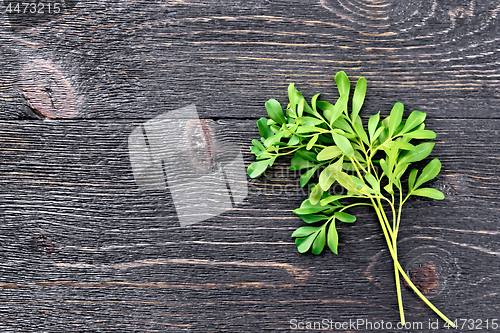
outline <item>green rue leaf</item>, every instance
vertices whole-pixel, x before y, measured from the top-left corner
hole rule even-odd
[[[373,144],[377,137],[375,137],[375,132],[379,123],[380,117],[380,112],[378,112],[378,113],[370,117],[368,123],[368,128],[370,140],[371,143]]]
[[[400,124],[401,123],[404,110],[404,108],[403,104],[398,102],[399,103],[396,103],[391,111],[389,118],[389,136],[392,137],[396,130],[396,129]]]
[[[316,215],[310,214],[306,214],[308,215],[299,215],[305,223],[314,223],[325,220],[327,220],[331,217],[324,215],[320,214]]]
[[[269,159],[274,157],[277,156],[272,154],[272,153],[266,151],[262,151],[257,155],[256,159],[258,160]]]
[[[325,229],[326,228],[322,227],[319,232],[316,238],[315,239],[311,249],[311,253],[317,255],[321,254],[325,245],[326,241]]]
[[[264,160],[258,161],[251,163],[249,167],[247,168],[247,172],[250,177],[251,178],[255,178],[259,176],[266,170],[270,163],[271,159],[267,159],[269,160]]]
[[[368,182],[374,191],[378,193],[380,192],[380,188],[379,184],[376,179],[371,173],[367,173],[365,176],[366,181]]]
[[[414,188],[414,186],[417,174],[418,174],[418,170],[417,169],[413,169],[410,173],[408,180],[408,191],[411,192]]]
[[[250,148],[251,152],[255,154],[257,157],[263,153],[264,152],[260,150],[255,146],[251,146]]]
[[[318,231],[319,229],[319,227],[308,226],[304,226],[297,229],[292,233],[291,237],[305,237],[310,235]]]
[[[425,113],[415,110],[410,115],[406,121],[405,125],[401,132],[405,133],[413,129],[423,123],[426,117],[426,113]]]
[[[356,217],[350,214],[343,212],[335,212],[334,214],[335,218],[343,222],[348,223],[352,223],[356,221]]]
[[[261,142],[255,139],[254,140],[253,138],[252,143],[259,151],[263,151],[267,149],[262,145],[262,143]]]
[[[442,200],[445,198],[444,194],[440,191],[436,189],[432,188],[422,188],[415,190],[410,194],[414,195],[426,197],[437,200]]]
[[[318,204],[324,192],[321,188],[321,187],[319,184],[315,186],[311,192],[309,199],[311,203],[311,204],[315,205]]]
[[[330,160],[336,158],[341,155],[342,155],[342,152],[339,147],[335,146],[329,146],[325,148],[317,155],[318,162],[319,161],[323,161]]]
[[[300,176],[300,183],[301,187],[305,187],[312,177],[317,170],[319,166],[320,165],[318,165],[313,168],[309,170]]]
[[[303,215],[307,215],[314,214],[325,211],[332,208],[334,206],[329,205],[325,205],[323,206],[319,204],[313,205],[311,204],[309,199],[306,199],[301,207],[294,210],[293,209],[293,213],[300,216]]]
[[[298,91],[296,91],[294,87],[294,83],[290,83],[288,87],[288,97],[292,108],[295,108],[298,103],[300,99],[301,98],[297,98],[298,96]]]
[[[341,96],[345,95],[349,96],[350,86],[350,82],[345,72],[341,71],[335,75],[335,81],[337,85],[340,97]]]
[[[341,95],[334,106],[333,110],[331,114],[328,119],[330,124],[333,124],[340,116],[343,112],[347,114],[348,95]]]
[[[328,191],[328,190],[335,181],[335,179],[332,175],[332,173],[330,169],[332,166],[330,166],[328,167],[322,171],[319,177],[319,184],[323,190],[324,191]]]
[[[355,123],[354,125],[356,132],[359,136],[362,141],[367,145],[371,144],[370,143],[368,139],[368,137],[362,125],[363,124]]]
[[[396,141],[397,145],[399,149],[404,150],[416,151],[416,147],[413,145],[409,143],[402,141]]]
[[[275,134],[274,133],[271,129],[267,123],[268,119],[263,117],[257,121],[257,123],[260,136],[266,139],[271,136]]]
[[[312,150],[310,149],[314,146],[318,139],[319,135],[320,134],[315,134],[317,135],[314,135],[308,143],[306,147],[307,150]]]
[[[415,131],[403,134],[404,137],[407,137],[413,139],[433,139],[436,137],[436,133],[432,131],[428,130],[417,130]]]
[[[320,205],[323,206],[327,205],[331,203],[348,197],[353,197],[349,195],[332,195],[334,196],[329,196],[325,198],[320,201]]]
[[[382,169],[382,170],[389,179],[392,177],[392,169],[389,169],[389,165],[388,164],[385,160],[386,159],[381,159],[380,161],[380,165]]]
[[[296,135],[292,135],[290,139],[287,144],[289,146],[294,146],[299,144],[300,142],[300,138]]]
[[[288,123],[295,123],[295,118],[297,118],[297,114],[294,108],[290,107],[287,107],[286,111],[286,115]]]
[[[269,99],[265,104],[266,109],[269,116],[272,120],[281,125],[285,123],[286,119],[283,113],[282,107],[278,101],[274,99]]]
[[[340,158],[336,163],[332,164],[323,170],[320,175],[319,180],[319,184],[323,191],[327,191],[330,187],[335,181],[336,180],[335,175],[339,172],[341,171],[342,167],[343,158]]]
[[[319,204],[312,204],[309,199],[305,199],[302,203],[300,207],[301,208],[311,208],[323,210],[330,208],[334,207],[332,206],[326,206],[328,207],[323,206],[318,203]]]
[[[302,116],[304,117],[299,117],[295,120],[298,125],[302,125],[306,123],[312,124],[313,126],[322,124],[324,121],[315,117],[314,117]]]
[[[321,94],[317,94],[313,96],[311,100],[311,104],[314,112],[315,113],[319,112],[317,110],[317,102],[318,102],[317,100],[320,95]],[[302,117],[302,114],[301,115]]]
[[[336,133],[332,133],[333,138],[335,143],[344,154],[349,157],[353,157],[354,155],[354,150],[349,140],[343,136]]]
[[[367,83],[365,78],[360,78],[357,83],[355,88],[354,95],[352,101],[352,110],[351,119],[354,123],[355,122],[357,118],[361,108],[364,102],[365,96],[366,95]]]
[[[303,253],[307,252],[310,248],[316,237],[319,231],[319,230],[315,232],[306,237],[296,239],[295,242],[297,246],[299,253]]]
[[[291,160],[290,170],[294,171],[296,170],[300,170],[313,167],[317,165],[314,163],[309,159],[304,158],[304,155],[297,152]]]
[[[353,134],[355,133],[351,126],[348,123],[345,118],[341,115],[337,120],[333,122],[332,126],[334,129],[338,129],[342,130],[347,133],[345,134],[346,135],[348,133]]]
[[[280,141],[283,136],[285,135],[285,132],[279,132],[274,135],[268,138],[264,141],[264,145],[265,147],[269,147],[275,144]]]
[[[424,183],[436,177],[439,173],[441,169],[441,163],[437,158],[432,160],[431,160],[424,169],[423,169],[421,174],[417,180],[415,184],[415,188],[419,187]]]
[[[401,155],[398,161],[398,163],[408,163],[417,162],[422,160],[430,155],[435,144],[436,143],[430,142],[425,142],[415,146],[416,150],[412,151],[409,151]]]
[[[301,98],[299,102],[297,108],[297,117],[301,117],[303,116],[303,112],[305,103],[305,99]]]
[[[310,161],[317,162],[316,154],[314,152],[308,151],[301,149],[302,150],[298,150],[295,154],[296,156],[300,156],[305,159]]]
[[[392,186],[393,185],[391,181],[388,185],[384,186],[384,190],[388,192],[389,194],[393,195],[394,193]]]
[[[392,149],[395,147],[402,150],[416,150],[416,147],[410,143],[398,140],[396,141],[391,141],[386,143],[381,147],[386,148]]]
[[[328,234],[327,242],[330,249],[333,253],[338,254],[338,234],[335,225],[335,220],[333,220],[330,224]]]
[[[340,184],[350,192],[353,193],[357,194],[361,194],[356,185],[351,176],[350,176],[346,173],[343,172],[339,172],[335,174],[335,177],[339,184]]]
[[[397,164],[395,169],[393,173],[393,176],[396,180],[400,178],[406,170],[408,168],[409,164],[410,163],[405,163],[403,164]]]
[[[315,132],[326,133],[330,132],[322,128],[313,126],[299,126],[297,129],[297,133],[301,134],[306,133]]]
[[[375,132],[373,138],[372,145],[373,143],[373,142],[379,138],[382,134],[382,133],[387,132],[388,135],[388,133],[387,129],[386,129],[382,126],[378,128]],[[380,141],[384,141],[386,140],[382,140]]]

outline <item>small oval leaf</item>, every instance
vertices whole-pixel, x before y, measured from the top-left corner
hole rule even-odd
[[[418,170],[417,169],[413,169],[410,173],[408,180],[408,188],[410,193],[414,188],[414,186],[417,174],[418,174]]]
[[[402,154],[398,161],[398,163],[410,163],[420,161],[429,156],[435,144],[436,143],[430,142],[425,142],[415,146],[416,150],[406,152],[406,153]]]
[[[335,221],[332,221],[332,223],[330,223],[327,240],[327,243],[330,249],[333,253],[338,254],[338,234],[335,225]]]
[[[352,223],[356,221],[356,217],[350,214],[343,212],[335,212],[334,214],[335,218],[343,222],[350,223]]]
[[[255,178],[262,174],[267,168],[271,159],[266,159],[268,160],[263,160],[254,162],[249,165],[247,169],[248,174],[251,178]]]
[[[305,223],[314,223],[325,220],[327,220],[331,217],[324,215],[321,214],[317,215],[308,214],[306,215],[299,215]]]
[[[423,123],[426,117],[426,113],[425,113],[415,110],[410,115],[407,119],[404,128],[402,129],[402,133],[405,133],[413,129]]]
[[[345,155],[349,157],[353,157],[354,155],[354,150],[349,140],[343,136],[336,133],[332,133],[333,138],[335,143]]]
[[[266,109],[269,116],[269,117],[277,123],[281,125],[285,123],[286,119],[283,113],[282,107],[278,101],[274,99],[269,99],[265,104]]]
[[[304,227],[300,227],[293,232],[291,236],[292,237],[305,237],[310,235],[317,231],[318,231],[319,227],[307,226],[302,226]]]
[[[292,159],[291,160],[290,170],[294,171],[296,170],[300,170],[313,167],[317,165],[306,159],[302,156],[296,153]]]
[[[417,130],[415,131],[403,134],[404,137],[407,137],[413,139],[433,139],[436,137],[436,133],[430,130]]]
[[[337,85],[339,93],[340,96],[345,95],[349,95],[350,89],[350,82],[345,72],[343,71],[339,71],[335,76],[335,81]]]
[[[324,192],[321,188],[321,187],[318,183],[311,192],[310,196],[309,197],[310,202],[314,205],[318,204]]]
[[[318,255],[322,252],[326,242],[325,228],[321,228],[316,238],[315,239],[311,249],[311,253],[315,255]]]
[[[432,160],[424,167],[424,168],[421,173],[421,174],[415,184],[416,189],[422,185],[422,184],[436,177],[439,173],[441,169],[441,162],[436,158]]]
[[[367,83],[365,78],[361,77],[358,81],[356,85],[352,101],[352,108],[351,119],[354,123],[355,122],[357,117],[364,102],[365,97],[367,88]]]
[[[325,148],[317,155],[318,162],[319,161],[323,161],[333,159],[343,154],[339,147],[335,146],[329,146]]]
[[[426,197],[433,199],[439,200],[443,200],[445,198],[444,194],[440,191],[436,189],[432,188],[421,188],[412,192],[412,195],[414,195]]]
[[[318,231],[315,232],[308,236],[303,238],[297,238],[296,241],[295,240],[299,253],[303,253],[307,252],[310,248],[316,237],[318,233]]]
[[[309,170],[300,176],[300,183],[301,187],[305,187],[312,177],[316,171],[318,167],[318,166],[315,167]]]
[[[395,132],[396,129],[400,124],[401,123],[404,110],[404,107],[402,103],[398,102],[393,106],[389,118],[389,136],[392,137]]]
[[[378,112],[378,113],[370,117],[368,123],[368,128],[370,140],[371,143],[374,144],[372,143],[376,140],[375,133],[375,132],[379,123],[380,117],[380,112]]]
[[[257,121],[257,124],[260,136],[266,139],[271,136],[275,134],[274,133],[271,129],[267,123],[268,119],[263,117]]]
[[[307,150],[310,150],[314,145],[317,141],[319,136],[319,134],[315,134],[317,135],[314,135],[308,143],[306,147]]]

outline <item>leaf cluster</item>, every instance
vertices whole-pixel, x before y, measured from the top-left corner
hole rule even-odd
[[[265,105],[269,118],[260,118],[257,123],[261,139],[252,141],[251,151],[256,155],[256,160],[248,168],[248,174],[253,178],[258,176],[271,166],[279,156],[293,154],[290,170],[301,170],[300,183],[302,187],[310,185],[310,194],[294,212],[307,224],[294,231],[292,236],[300,253],[310,251],[318,256],[327,244],[332,252],[337,253],[339,240],[336,225],[337,221],[351,223],[356,222],[356,217],[346,212],[350,208],[363,205],[374,207],[394,264],[395,279],[401,323],[405,324],[400,280],[401,276],[419,297],[437,314],[451,326],[456,326],[428,300],[414,284],[400,265],[397,255],[397,239],[401,218],[402,207],[410,196],[421,196],[440,200],[444,199],[443,193],[436,189],[422,186],[437,176],[441,169],[441,161],[433,159],[421,170],[414,168],[407,172],[412,164],[426,159],[432,152],[435,143],[422,140],[434,139],[437,134],[425,128],[426,113],[414,111],[403,121],[404,107],[400,102],[395,104],[387,117],[383,119],[379,112],[365,121],[359,115],[365,99],[367,83],[363,77],[358,80],[351,98],[351,84],[345,72],[338,72],[335,77],[340,98],[333,104],[318,99],[319,94],[313,96],[309,104],[292,83],[288,88],[289,103],[284,111],[278,101],[271,99]],[[344,190],[341,194],[332,192],[333,184],[339,184]],[[405,177],[408,185],[403,186]],[[318,175],[316,182],[311,181]]]
[[[414,169],[409,172],[407,185],[404,189],[402,180],[412,163],[421,161],[430,155],[435,143],[422,140],[435,138],[437,134],[425,128],[426,113],[414,111],[403,121],[404,106],[400,103],[395,104],[387,117],[383,119],[379,112],[364,121],[359,114],[365,99],[367,83],[363,77],[357,81],[350,103],[351,84],[345,72],[338,72],[335,77],[340,98],[333,104],[318,99],[320,94],[313,96],[309,104],[292,82],[287,89],[289,102],[284,111],[278,100],[272,99],[264,103],[269,117],[256,121],[261,138],[252,140],[251,150],[256,156],[256,160],[248,168],[248,173],[251,178],[257,177],[273,164],[279,156],[293,154],[290,169],[303,171],[300,177],[300,185],[304,187],[309,184],[311,189],[309,197],[293,212],[309,225],[298,228],[293,234],[299,253],[310,251],[314,254],[321,254],[326,243],[332,252],[337,253],[338,237],[336,222],[353,223],[357,218],[343,211],[355,206],[368,205],[377,209],[392,238],[397,234],[401,207],[411,195],[416,195],[441,200],[445,196],[436,189],[421,186],[438,175],[442,166],[438,159],[431,160],[421,171]],[[347,191],[342,195],[332,194],[328,192],[336,182]],[[384,219],[385,211],[383,204],[389,205],[393,212],[392,225]],[[338,200],[353,198],[358,202],[345,206]],[[319,174],[316,185],[310,181]]]

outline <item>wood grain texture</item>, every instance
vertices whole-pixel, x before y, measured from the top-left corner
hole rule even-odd
[[[365,117],[381,109],[385,115],[396,101],[404,102],[407,112],[416,108],[428,114],[428,127],[439,134],[433,155],[443,162],[443,171],[431,185],[445,192],[445,201],[413,199],[404,212],[399,242],[400,261],[409,272],[431,261],[439,273],[438,287],[429,291],[430,300],[451,318],[498,319],[500,263],[499,155],[499,1],[483,1],[263,0],[95,1],[77,2],[63,14],[25,29],[9,26],[9,18],[2,13],[0,31],[0,136],[0,212],[0,328],[2,332],[288,332],[291,318],[303,321],[364,319],[397,323],[398,315],[391,262],[375,215],[369,209],[356,209],[357,223],[339,226],[340,254],[300,255],[289,235],[303,222],[291,212],[307,195],[298,183],[298,175],[288,171],[289,159],[284,158],[262,177],[248,181],[249,194],[245,202],[220,216],[181,229],[169,190],[144,190],[136,186],[128,154],[127,138],[135,127],[165,112],[194,103],[201,118],[211,119],[209,125],[220,129],[218,136],[242,152],[246,167],[254,160],[248,149],[251,139],[259,137],[254,121],[265,114],[264,102],[270,97],[286,102],[286,86],[292,81],[308,98],[320,91],[325,100],[337,98],[333,77],[338,70],[345,70],[353,80],[362,75],[368,80],[367,100],[361,114]],[[437,318],[407,287],[402,290],[408,321],[427,323]],[[45,72],[25,71],[43,62]],[[38,85],[25,85],[26,77]],[[39,117],[71,119],[43,120]]]
[[[454,1],[414,1],[403,4],[388,1],[374,4],[341,0],[275,1],[198,1],[156,2],[140,1],[119,2],[115,1],[79,3],[74,9],[56,19],[35,28],[2,34],[2,56],[6,65],[3,71],[5,78],[1,88],[5,101],[0,114],[4,118],[26,117],[17,81],[24,65],[40,58],[50,60],[63,72],[75,91],[75,105],[80,118],[151,118],[160,111],[174,109],[192,102],[201,107],[201,117],[255,117],[263,115],[262,101],[281,95],[289,82],[294,80],[307,96],[322,91],[327,99],[336,95],[332,76],[339,70],[346,70],[351,77],[365,76],[369,83],[368,106],[386,110],[396,101],[430,112],[434,117],[498,117],[499,79],[497,50],[499,46],[498,2]],[[376,18],[366,14],[375,10]]]

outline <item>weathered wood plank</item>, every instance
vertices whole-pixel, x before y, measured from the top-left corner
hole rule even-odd
[[[367,4],[353,4],[328,0],[258,2],[248,1],[177,1],[162,3],[144,1],[114,2],[92,1],[78,4],[66,14],[39,27],[3,34],[0,58],[5,65],[1,73],[1,101],[0,118],[7,119],[34,117],[27,103],[35,104],[35,113],[58,117],[71,117],[74,111],[51,110],[50,101],[73,106],[78,118],[152,118],[160,113],[194,102],[204,118],[255,118],[265,114],[262,102],[273,97],[285,102],[286,86],[293,81],[309,97],[320,91],[326,99],[336,97],[333,75],[339,70],[344,70],[353,78],[365,76],[369,84],[367,107],[387,111],[398,100],[410,108],[424,110],[436,117],[457,117],[498,118],[499,94],[498,39],[499,27],[497,14],[500,4],[496,1],[471,4],[459,4],[454,1],[411,4],[385,3],[375,9],[377,19],[365,14],[374,10]],[[41,60],[47,61],[54,67],[52,74],[44,71],[42,76],[53,76],[58,83],[45,82],[41,88],[60,89],[44,100],[47,110],[32,101],[37,98],[20,83],[33,77],[33,65]],[[64,100],[73,94],[71,101]]]
[[[370,320],[397,320],[392,268],[375,215],[369,210],[357,210],[358,223],[340,227],[340,255],[326,254],[318,257],[298,254],[289,234],[302,222],[290,212],[306,197],[294,175],[286,171],[285,159],[263,177],[249,181],[249,196],[244,203],[218,217],[184,228],[179,227],[168,191],[140,191],[135,184],[128,156],[127,137],[140,121],[67,121],[0,121],[2,163],[0,168],[3,221],[0,234],[1,253],[2,325],[22,330],[38,322],[57,331],[80,331],[88,328],[98,331],[141,329],[152,332],[184,329],[199,331],[289,330],[291,319],[307,320],[363,318]],[[440,275],[440,286],[429,290],[433,302],[453,317],[493,318],[498,312],[498,269],[499,250],[497,221],[500,216],[498,207],[498,125],[498,120],[470,120],[428,119],[428,127],[437,131],[439,143],[432,154],[443,161],[443,172],[432,185],[444,191],[448,197],[443,201],[411,200],[404,214],[399,244],[401,261],[410,271],[431,259]],[[254,159],[247,151],[250,139],[259,136],[253,121],[220,120],[208,123],[219,128],[223,138],[242,150],[247,165]],[[409,321],[426,321],[434,316],[406,289],[403,294]]]
[[[431,184],[447,194],[443,202],[415,198],[406,207],[398,243],[401,262],[436,305],[452,318],[498,319],[499,235],[499,112],[499,1],[393,1],[279,0],[85,1],[64,1],[64,13],[30,23],[31,29],[0,13],[0,150],[1,208],[0,241],[0,327],[3,332],[162,332],[169,331],[222,332],[290,331],[290,320],[308,321],[360,319],[397,322],[398,317],[391,262],[374,214],[367,209],[356,210],[357,223],[340,227],[340,254],[304,255],[297,253],[289,234],[303,222],[291,212],[306,196],[284,158],[262,177],[249,181],[249,197],[227,213],[181,229],[169,190],[146,190],[136,187],[128,154],[127,138],[136,126],[165,112],[194,103],[201,117],[213,119],[208,123],[219,130],[219,138],[242,150],[246,166],[254,159],[247,149],[252,138],[258,137],[254,120],[266,114],[263,104],[270,97],[286,103],[286,86],[292,81],[308,98],[320,91],[324,100],[337,98],[333,75],[343,69],[352,78],[367,77],[369,88],[363,113],[388,112],[396,100],[404,103],[407,109],[428,112],[428,127],[438,132],[438,143],[432,155],[443,160],[443,173]],[[403,293],[408,321],[424,323],[422,332],[428,330],[428,320],[437,318],[405,287]],[[33,120],[39,117],[76,119],[61,121]],[[437,272],[438,282],[423,277]]]

